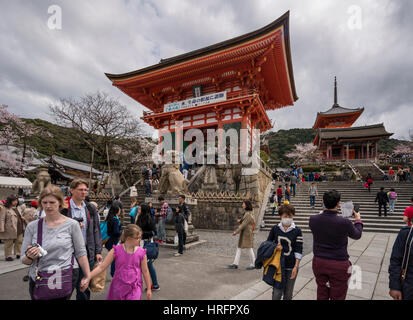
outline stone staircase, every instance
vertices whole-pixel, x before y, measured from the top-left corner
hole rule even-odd
[[[338,181],[336,182],[321,182],[317,184],[318,191],[319,195],[316,199],[315,209],[311,209],[309,202],[308,190],[310,183],[306,182],[298,185],[297,190],[296,197],[291,197],[291,204],[296,208],[296,212],[294,220],[297,226],[301,228],[303,232],[310,232],[308,224],[310,215],[321,213],[322,209],[322,197],[324,192],[328,190],[335,189],[341,193],[341,201],[347,201],[351,200],[355,203],[360,204],[360,210],[361,216],[364,226],[364,231],[371,232],[398,233],[401,228],[405,226],[403,219],[403,214],[406,207],[411,205],[410,200],[413,195],[413,183],[399,183],[380,181],[375,181],[372,186],[370,194],[365,188],[364,190],[362,182],[350,182]],[[377,193],[381,187],[385,187],[386,193],[393,186],[398,194],[398,198],[395,205],[395,214],[388,213],[387,217],[382,216],[378,218],[378,206],[374,201]],[[272,209],[268,202],[264,216],[265,227],[260,230],[269,231],[274,224],[278,224],[280,221],[277,211],[275,216],[271,215]],[[278,187],[278,182],[273,186]]]
[[[122,226],[124,226],[130,223],[130,218],[129,214],[131,207],[132,201],[131,203],[130,193],[129,189],[125,191],[124,190],[124,194],[120,194],[120,199],[123,205],[124,213],[124,217],[120,216],[119,218],[122,222]],[[145,201],[146,194],[145,193],[145,188],[139,182],[137,188],[137,192],[138,194],[137,199],[138,203],[141,203]],[[102,203],[98,203],[100,211],[106,204],[106,202],[100,202]],[[104,218],[102,214],[100,216],[101,221],[104,221]]]
[[[361,177],[362,181],[364,181],[366,177],[369,173],[372,175],[373,181],[379,181],[383,180],[383,174],[373,163],[369,161],[359,162],[355,161],[355,162],[350,161],[353,167],[357,170]]]

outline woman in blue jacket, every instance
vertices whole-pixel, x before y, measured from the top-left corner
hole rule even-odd
[[[118,244],[120,236],[121,236],[121,230],[120,222],[118,216],[119,215],[121,210],[120,207],[116,206],[117,205],[112,205],[109,210],[109,212],[106,218],[107,227],[107,231],[109,238],[109,239],[105,244],[105,248],[109,251],[111,250],[113,246]],[[113,278],[113,276],[115,272],[115,260],[111,265],[111,275]]]

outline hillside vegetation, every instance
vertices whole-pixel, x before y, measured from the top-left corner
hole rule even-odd
[[[25,122],[44,128],[52,134],[52,138],[46,138],[38,136],[28,138],[28,145],[32,146],[40,153],[45,156],[55,155],[74,160],[89,163],[91,159],[91,151],[85,143],[75,136],[74,129],[62,127],[41,119],[21,119]],[[267,136],[270,152],[270,165],[277,167],[286,167],[291,163],[291,159],[285,157],[294,147],[297,143],[308,143],[313,141],[317,132],[312,129],[305,129],[297,128],[287,130],[280,130],[276,132],[270,132]],[[404,141],[395,139],[388,139],[379,142],[379,153],[391,154],[394,148]],[[100,158],[95,152],[95,163],[105,164],[105,159]]]
[[[270,155],[270,164],[274,167],[286,167],[290,165],[292,161],[285,156],[293,149],[296,144],[303,143],[308,143],[313,141],[317,131],[313,129],[307,129],[295,128],[297,129],[281,130],[274,132],[270,132],[267,137],[269,143]],[[379,154],[386,154],[391,155],[394,149],[399,144],[406,142],[402,140],[392,139],[380,140],[378,146]]]

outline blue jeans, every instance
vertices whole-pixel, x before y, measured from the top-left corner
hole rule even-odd
[[[154,262],[154,260],[150,259],[148,259],[147,262],[149,272],[151,277],[152,283],[152,284],[154,287],[158,287],[159,285],[158,283],[156,271],[153,264]]]
[[[394,208],[396,200],[397,199],[390,199],[389,202],[389,208],[391,212],[394,212]]]
[[[161,217],[158,222],[158,240],[160,240],[164,242],[166,242],[166,237],[165,226],[166,220],[165,218],[161,219]]]
[[[290,270],[286,269],[286,276],[287,278],[286,283],[283,289],[278,289],[274,287],[273,288],[272,300],[281,300],[281,297],[283,297],[283,300],[292,300],[293,292],[294,287],[296,279],[298,275],[298,271],[297,270],[297,275],[294,279],[290,279],[292,273],[292,269]]]
[[[150,184],[145,182],[145,185],[146,195],[149,196],[151,195],[151,188]]]
[[[315,206],[315,200],[316,196],[311,196],[310,194],[310,206],[313,207]]]

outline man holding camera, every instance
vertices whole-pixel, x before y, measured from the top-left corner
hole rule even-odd
[[[95,207],[85,200],[88,192],[87,183],[80,179],[74,179],[70,185],[71,198],[66,199],[68,203],[68,209],[63,209],[61,213],[79,222],[84,241],[86,246],[90,269],[93,269],[95,261],[99,263],[102,262],[103,258],[101,254],[102,250],[102,242],[100,228],[100,219]],[[79,280],[76,286],[76,300],[90,300],[90,291],[88,288],[83,292],[80,291],[80,281],[83,277],[82,271],[80,270]]]
[[[349,219],[338,215],[338,211],[341,195],[337,190],[332,190],[324,193],[323,198],[323,203],[326,209],[321,214],[310,216],[309,225],[313,235],[313,251],[314,255],[312,267],[316,279],[317,287],[317,300],[345,300],[348,288],[348,281],[351,276],[351,264],[347,250],[348,241],[348,237],[356,240],[360,239],[362,235],[363,225],[360,217],[360,213],[353,210],[354,223]]]
[[[187,230],[185,230],[185,224],[187,224],[189,220],[189,217],[191,213],[189,208],[187,204],[185,202],[185,195],[180,195],[178,199],[179,203],[177,209],[176,207],[175,221],[175,225],[176,231],[178,234],[178,252],[173,255],[178,257],[183,255],[183,251],[186,241],[187,233],[186,235]]]

